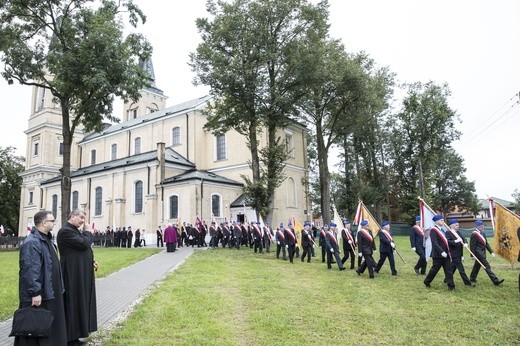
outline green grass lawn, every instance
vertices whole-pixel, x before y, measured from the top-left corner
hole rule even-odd
[[[442,269],[428,290],[423,284],[424,276],[416,276],[413,270],[417,257],[409,248],[408,237],[395,237],[398,249],[408,264],[404,264],[396,255],[398,277],[391,276],[388,262],[374,280],[370,280],[367,273],[360,277],[350,270],[340,272],[335,265],[329,272],[318,253],[310,264],[297,261],[293,264],[275,258],[275,254],[256,254],[244,247],[240,250],[222,249],[195,252],[188,261],[165,279],[161,286],[139,304],[127,320],[102,344],[109,345],[370,345],[376,344],[399,345],[425,344],[436,345],[507,345],[518,344],[520,337],[518,277],[519,268],[513,270],[502,258],[489,258],[492,268],[499,277],[506,280],[501,287],[494,286],[483,270],[479,273],[477,288],[464,287],[458,272],[455,276],[456,292],[450,292],[444,284]],[[468,274],[473,263],[466,255],[465,266]]]
[[[0,321],[4,320],[12,316],[13,312],[17,309],[19,303],[18,296],[19,251],[0,251],[0,261],[1,265],[0,272],[1,281],[0,290]],[[94,248],[94,255],[100,266],[96,274],[97,278],[106,276],[122,268],[139,261],[162,250],[154,247],[146,247],[144,248],[121,249],[119,248]]]

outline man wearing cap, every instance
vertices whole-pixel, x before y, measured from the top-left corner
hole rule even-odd
[[[355,235],[353,231],[351,231],[351,225],[349,220],[343,220],[344,227],[341,233],[342,239],[343,251],[344,255],[341,261],[344,265],[350,256],[351,262],[350,269],[354,269],[355,265],[355,257],[356,259],[355,252],[356,248]]]
[[[424,231],[420,225],[421,217],[416,215],[415,220],[415,225],[412,226],[410,230],[410,241],[412,250],[419,256],[419,258],[414,268],[416,275],[425,275],[427,266],[427,261],[425,256],[424,235]]]
[[[276,257],[279,258],[280,252],[281,250],[283,254],[283,260],[287,260],[285,242],[284,230],[284,226],[283,223],[281,223],[275,234],[276,248]]]
[[[339,247],[337,231],[337,225],[334,223],[330,223],[330,230],[326,232],[326,238],[325,238],[327,249],[327,268],[331,270],[332,258],[333,255],[334,257],[339,269],[341,271],[346,269],[343,264],[340,257],[339,251]]]
[[[241,224],[239,220],[237,220],[234,226],[233,231],[234,244],[236,249],[240,249],[241,243],[242,233],[242,229]]]
[[[368,268],[370,278],[374,278],[374,268],[376,265],[375,261],[372,256],[375,249],[376,251],[376,247],[372,232],[369,228],[369,224],[368,220],[364,220],[360,223],[361,227],[359,231],[357,236],[358,252],[359,257],[363,257],[364,260],[356,271],[357,274],[360,275]]]
[[[306,256],[307,256],[307,262],[310,263],[311,261],[312,247],[314,246],[314,242],[311,235],[311,226],[310,222],[306,221],[305,220],[304,227],[304,228],[302,232],[302,240],[301,238],[302,252],[301,260],[303,263]]]
[[[209,230],[210,240],[210,244],[209,242],[210,247],[216,247],[216,242],[217,230],[215,221],[211,221]]]
[[[319,245],[321,249],[322,261],[323,264],[325,262],[326,248],[326,233],[328,230],[328,225],[326,224],[324,224],[321,229],[319,239]]]
[[[290,262],[293,263],[293,261],[295,253],[296,243],[297,245],[296,235],[294,230],[291,226],[293,225],[290,221],[287,228],[285,228],[284,235],[285,241],[285,245],[288,251],[289,257]]]
[[[488,262],[486,258],[486,249],[495,258],[495,254],[492,250],[487,240],[486,236],[484,232],[484,224],[482,220],[476,220],[475,225],[476,229],[472,233],[470,237],[470,249],[479,261],[475,261],[473,268],[470,275],[470,280],[475,283],[478,274],[480,270],[481,264],[484,265],[486,272],[493,283],[498,286],[505,280],[499,280],[491,270],[490,264]]]
[[[253,229],[254,243],[254,251],[256,254],[257,250],[261,253],[263,252],[262,240],[263,236],[262,235],[262,231],[260,228],[260,222],[253,222],[252,225]]]
[[[458,230],[459,226],[458,220],[454,219],[450,219],[448,223],[449,229],[446,233],[446,237],[448,241],[449,246],[452,257],[452,272],[454,275],[457,268],[463,281],[466,286],[475,286],[470,281],[465,272],[465,269],[462,262],[463,260],[463,248],[468,246],[466,239],[462,236]]]
[[[441,227],[444,222],[442,215],[437,214],[431,219],[435,222],[435,226],[432,227],[430,231],[430,235],[432,243],[432,255],[433,263],[429,272],[424,281],[425,286],[429,288],[431,283],[442,266],[444,272],[447,285],[450,290],[454,290],[455,286],[453,280],[453,273],[451,269],[451,256],[447,239],[443,228]]]
[[[392,237],[390,233],[390,225],[388,221],[382,221],[382,228],[380,233],[379,231],[380,247],[380,258],[376,266],[375,271],[378,274],[387,257],[389,260],[392,275],[396,277],[397,273],[395,266],[394,254],[393,253],[395,250],[395,244]]]
[[[272,241],[272,237],[273,237],[269,222],[266,222],[264,227],[263,228],[263,243],[265,249],[267,253],[270,253],[270,246]]]

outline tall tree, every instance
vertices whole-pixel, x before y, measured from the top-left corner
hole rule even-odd
[[[314,5],[304,0],[254,0],[216,1],[208,0],[208,11],[213,19],[203,18],[197,19],[197,26],[203,41],[190,56],[192,69],[198,74],[194,83],[209,85],[215,102],[208,107],[208,120],[206,128],[215,133],[223,133],[232,128],[245,136],[247,145],[251,153],[252,180],[244,176],[246,184],[245,194],[257,212],[264,216],[270,213],[274,192],[284,179],[283,173],[284,163],[288,155],[284,138],[279,137],[279,130],[288,124],[290,113],[294,112],[294,104],[301,95],[297,92],[305,75],[295,73],[300,63],[296,48],[311,34],[324,37],[328,29],[326,22],[328,14],[328,6],[327,1]],[[267,146],[260,150],[260,135],[266,131]]]
[[[22,179],[19,175],[24,169],[24,158],[19,156],[14,156],[15,148],[9,146],[5,148],[0,148],[0,225],[3,225],[7,233],[12,235],[17,233],[19,224],[20,199]]]
[[[443,189],[434,185],[442,171],[438,169],[450,163],[443,160],[452,142],[460,137],[460,132],[455,129],[455,124],[458,120],[458,116],[448,103],[448,99],[451,94],[447,84],[437,85],[432,82],[424,83],[416,83],[409,85],[407,94],[403,101],[402,109],[389,120],[388,125],[390,129],[392,166],[402,193],[399,203],[403,208],[403,217],[410,220],[417,211],[417,197],[421,195],[421,187],[424,192],[423,197],[429,198],[433,197],[434,189],[441,194]],[[439,209],[443,206],[440,198],[431,206]],[[466,204],[471,205],[472,202],[468,200]],[[462,165],[458,170],[462,172]]]
[[[139,21],[145,22],[145,16],[131,1],[100,0],[46,0],[38,1],[10,0],[3,1],[0,10],[0,45],[1,59],[5,65],[2,75],[10,85],[16,80],[21,84],[48,89],[61,109],[62,119],[62,131],[64,147],[61,174],[61,220],[63,224],[66,220],[70,209],[71,186],[70,182],[71,146],[75,129],[79,126],[83,126],[85,131],[100,130],[104,118],[114,121],[119,120],[111,115],[114,97],[118,96],[125,100],[138,100],[140,89],[151,84],[151,78],[139,63],[148,59],[151,53],[151,47],[142,35],[133,33],[123,38],[122,15],[127,15],[131,25],[135,27]]]

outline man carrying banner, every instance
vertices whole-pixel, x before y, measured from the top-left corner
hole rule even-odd
[[[430,288],[430,283],[431,283],[442,266],[445,275],[445,279],[448,286],[449,290],[455,290],[455,286],[453,280],[453,273],[451,267],[451,256],[447,239],[444,230],[441,226],[444,223],[442,215],[437,214],[433,216],[432,220],[435,222],[435,226],[432,227],[430,231],[430,235],[432,243],[432,254],[433,264],[429,272],[424,281],[425,287]]]
[[[470,281],[465,272],[465,269],[462,262],[463,260],[463,248],[468,246],[466,239],[462,236],[458,230],[459,226],[458,220],[453,219],[448,222],[449,229],[446,233],[446,237],[448,241],[449,246],[452,257],[452,273],[455,274],[455,271],[458,269],[460,275],[465,285],[474,287],[475,285]]]
[[[376,266],[375,271],[378,274],[387,257],[389,260],[392,275],[397,277],[397,272],[395,266],[394,254],[393,253],[395,250],[395,244],[390,234],[390,225],[388,221],[383,221],[381,226],[382,226],[381,232],[379,232],[380,246],[380,258]]]
[[[356,256],[355,255],[356,246],[355,235],[351,229],[351,225],[349,220],[343,220],[344,226],[341,234],[342,238],[343,251],[344,255],[341,261],[344,265],[350,256],[351,264],[350,269],[354,269],[355,261]]]
[[[421,216],[415,216],[415,224],[410,230],[410,240],[412,251],[416,252],[419,258],[414,268],[416,275],[425,275],[427,266],[427,263],[425,255],[424,236],[424,232],[420,225],[421,220]]]
[[[374,278],[374,268],[376,265],[375,261],[372,256],[373,252],[376,248],[375,242],[372,233],[372,231],[368,228],[369,224],[368,220],[363,220],[360,224],[362,228],[358,231],[357,240],[359,256],[364,258],[364,260],[358,269],[356,269],[356,274],[360,275],[368,268],[370,279]]]
[[[486,258],[486,249],[494,258],[495,254],[491,248],[483,231],[484,227],[484,224],[482,220],[476,220],[475,225],[476,229],[472,233],[470,237],[470,249],[471,251],[481,263],[475,261],[473,268],[470,275],[470,281],[476,284],[476,279],[478,274],[480,270],[481,264],[485,267],[485,270],[492,282],[497,286],[504,282],[504,278],[500,281],[492,271],[489,263]]]

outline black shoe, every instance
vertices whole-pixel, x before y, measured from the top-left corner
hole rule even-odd
[[[392,276],[398,276],[398,275],[397,271],[396,273],[392,273]]]
[[[427,283],[425,283],[423,284],[427,287],[425,288],[431,288],[431,285]]]
[[[477,282],[476,279],[470,279],[470,282],[475,283]]]
[[[472,283],[466,283],[465,286],[472,287],[476,287],[476,284]]]
[[[504,279],[500,280],[496,282],[494,282],[494,285],[498,286],[504,282]]]
[[[420,273],[419,269],[414,269],[416,274],[416,275],[420,275]]]
[[[338,270],[342,271],[346,269],[345,267],[338,268],[340,269]]]
[[[356,269],[355,271],[359,277],[361,274],[361,273]]]
[[[455,287],[449,287],[448,289],[451,291],[455,291]]]
[[[372,276],[369,276],[370,279],[374,279],[376,277]]]

